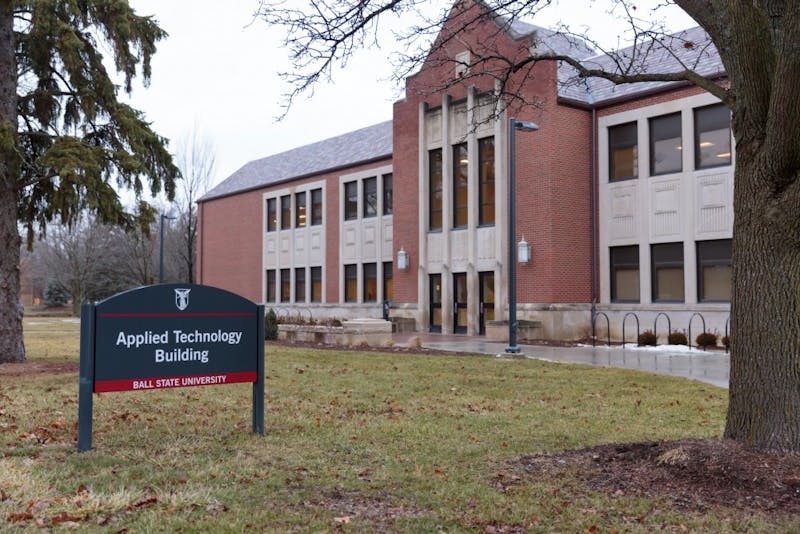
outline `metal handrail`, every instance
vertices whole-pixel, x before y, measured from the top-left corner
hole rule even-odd
[[[638,344],[638,339],[640,335],[640,324],[639,319],[637,314],[633,312],[627,312],[623,318],[622,329],[622,348],[624,349],[626,342],[626,336],[625,329],[627,318],[632,315],[636,321],[637,342]]]

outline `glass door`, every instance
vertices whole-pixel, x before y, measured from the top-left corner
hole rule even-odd
[[[467,333],[468,314],[467,305],[468,294],[467,283],[467,277],[466,273],[453,273],[454,303],[453,302],[454,321],[454,333]]]
[[[430,307],[429,311],[430,321],[430,332],[441,332],[442,328],[442,316],[441,299],[442,295],[441,274],[431,274],[429,277],[429,297]]]
[[[495,301],[494,294],[494,272],[481,272],[479,275],[479,297],[480,301],[479,306],[480,322],[479,331],[480,335],[485,335],[486,321],[490,321],[494,320],[494,305]]]

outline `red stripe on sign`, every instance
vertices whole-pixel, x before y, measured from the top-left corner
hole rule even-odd
[[[172,377],[107,380],[95,381],[94,392],[98,393],[119,391],[148,390],[211,385],[252,382],[256,381],[256,372],[238,372],[236,373],[225,373]]]
[[[153,317],[252,317],[257,314],[253,312],[198,312],[196,313],[101,313],[99,317],[106,318],[130,318]]]

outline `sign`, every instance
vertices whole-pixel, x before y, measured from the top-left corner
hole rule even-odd
[[[92,393],[157,389],[253,382],[253,431],[263,435],[263,400],[264,308],[231,292],[207,286],[188,284],[163,284],[143,287],[118,294],[98,303],[83,305],[81,319],[81,389],[79,403],[79,451],[91,449],[91,413]]]

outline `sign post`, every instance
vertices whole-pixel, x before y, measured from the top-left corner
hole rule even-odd
[[[91,448],[93,393],[157,389],[253,382],[252,432],[264,435],[264,308],[231,292],[207,286],[187,284],[164,284],[144,287],[121,293],[98,303],[83,305],[81,316],[81,346],[78,437],[78,451],[85,451]]]

